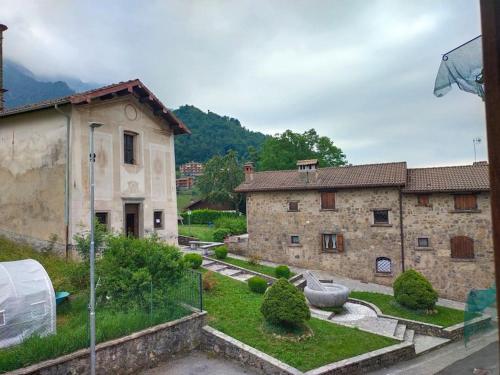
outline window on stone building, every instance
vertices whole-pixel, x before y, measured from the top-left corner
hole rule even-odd
[[[321,209],[335,209],[335,192],[321,192]]]
[[[417,196],[417,205],[420,206],[429,206],[430,196],[427,194],[422,194]]]
[[[373,213],[373,219],[374,224],[389,224],[389,210],[374,210]]]
[[[376,272],[379,273],[391,273],[392,271],[392,266],[390,258],[384,257],[379,257],[377,258],[376,259]]]
[[[288,204],[288,211],[293,212],[295,212],[299,210],[298,207],[298,201],[289,201]]]
[[[323,251],[334,251],[343,252],[344,250],[344,239],[342,234],[329,234],[326,233],[322,234],[322,245]]]
[[[153,216],[154,224],[154,228],[157,229],[162,229],[163,227],[163,211],[154,211],[154,218]]]
[[[290,238],[290,242],[295,245],[300,244],[300,237],[297,235],[292,235]]]
[[[464,259],[474,259],[474,242],[472,238],[465,236],[456,236],[450,239],[451,245],[451,258]]]
[[[109,227],[109,217],[108,212],[101,212],[99,211],[95,213],[96,218],[99,224],[101,224],[105,226],[107,230]]]
[[[425,237],[421,237],[417,238],[417,246],[422,248],[426,248],[429,247],[429,238]]]
[[[455,206],[455,210],[473,210],[477,209],[477,202],[476,195],[472,194],[462,194],[458,195],[455,195],[454,198]]]
[[[137,160],[136,155],[136,140],[137,134],[132,132],[124,132],[124,163],[127,164],[136,164]]]

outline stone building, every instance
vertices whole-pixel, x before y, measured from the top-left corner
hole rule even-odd
[[[89,122],[102,123],[95,131],[96,162],[95,167],[95,205],[97,218],[112,230],[136,236],[154,232],[170,243],[177,243],[177,218],[175,172],[174,135],[190,133],[186,126],[167,109],[141,81],[133,80],[78,94],[0,112],[0,230],[0,234],[16,240],[26,241],[38,247],[52,247],[64,252],[69,250],[74,235],[89,229],[90,206],[89,193]]]
[[[491,214],[489,198],[488,166],[485,162],[467,166],[409,169],[405,162],[326,168],[318,168],[316,160],[298,161],[298,170],[282,171],[254,172],[251,164],[245,164],[245,181],[235,190],[247,194],[248,241],[243,252],[260,258],[307,268],[324,270],[342,276],[391,286],[396,276],[405,269],[414,268],[428,277],[442,297],[463,300],[470,288],[485,288],[492,285],[494,278]]]

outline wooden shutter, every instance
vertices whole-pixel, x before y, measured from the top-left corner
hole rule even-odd
[[[455,209],[458,210],[472,210],[477,208],[477,202],[476,195],[472,194],[467,194],[469,195],[455,195]]]
[[[336,235],[337,247],[337,251],[340,252],[344,252],[344,239],[343,234],[338,234]]]
[[[335,207],[335,192],[321,192],[321,208],[324,209],[334,209]]]
[[[470,259],[474,258],[474,244],[473,239],[465,236],[456,236],[451,239],[451,257],[453,258]]]
[[[418,205],[423,206],[428,206],[429,204],[429,195],[418,195],[417,200],[418,198]]]

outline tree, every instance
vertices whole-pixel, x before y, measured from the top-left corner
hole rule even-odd
[[[233,191],[244,179],[243,169],[238,160],[237,153],[231,149],[225,156],[216,155],[209,160],[205,165],[203,175],[197,179],[197,185],[203,197],[209,201],[214,203],[231,202],[237,211],[242,199],[242,195]]]
[[[341,166],[346,164],[346,160],[345,155],[339,147],[335,146],[332,140],[325,136],[319,136],[313,128],[301,134],[288,130],[283,133],[266,139],[259,155],[259,160],[257,166],[257,170],[280,170],[295,169],[297,160],[314,159],[318,159],[319,165],[321,167]]]

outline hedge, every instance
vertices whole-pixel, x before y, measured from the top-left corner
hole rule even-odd
[[[240,216],[239,212],[222,211],[206,209],[202,209],[196,210],[191,211],[191,217],[189,220],[187,212],[180,213],[185,224],[186,224],[190,221],[191,224],[205,224],[214,223],[218,219],[224,217],[235,218]]]

